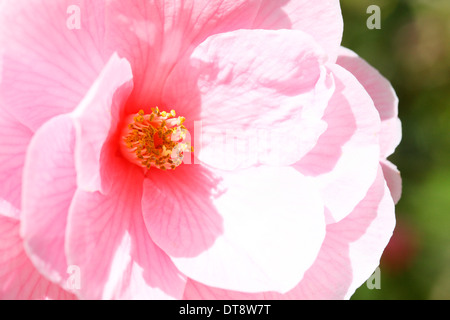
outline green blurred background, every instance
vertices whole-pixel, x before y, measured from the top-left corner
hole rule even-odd
[[[403,127],[403,138],[394,155],[389,158],[401,170],[403,181],[403,195],[397,206],[397,226],[393,236],[381,259],[380,272],[380,289],[369,289],[365,283],[356,292],[352,299],[450,299],[450,28],[450,0],[340,0],[344,21],[344,35],[342,44],[356,52],[390,80],[399,98],[399,114]],[[378,5],[381,10],[381,29],[367,29],[366,22],[371,15],[365,12],[370,5]]]

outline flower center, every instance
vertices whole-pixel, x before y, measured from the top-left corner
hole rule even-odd
[[[163,170],[173,170],[182,163],[184,155],[184,151],[192,151],[192,147],[184,141],[188,132],[183,125],[185,117],[176,117],[174,109],[169,113],[160,110],[156,107],[151,114],[146,114],[141,110],[136,114],[129,115],[126,121],[126,125],[122,131],[121,142],[121,150],[124,156],[131,162],[144,168],[149,169],[153,167]]]

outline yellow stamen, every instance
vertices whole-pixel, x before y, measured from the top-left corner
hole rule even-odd
[[[184,156],[184,152],[192,152],[193,148],[185,139],[187,135],[187,129],[183,125],[185,118],[181,117],[176,118],[176,114],[174,110],[169,113],[161,110],[157,107],[152,110],[152,114],[146,114],[142,109],[136,114],[131,115],[127,118],[126,125],[122,131],[121,144],[121,150],[125,157],[133,163],[147,169],[154,167],[163,170],[173,170],[181,164]]]

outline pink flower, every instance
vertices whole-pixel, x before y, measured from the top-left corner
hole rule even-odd
[[[351,51],[341,48],[342,18],[338,1],[271,1],[267,0],[175,1],[14,1],[0,2],[0,199],[0,298],[166,299],[348,298],[374,271],[395,225],[394,206],[400,195],[401,180],[396,167],[386,160],[401,140],[395,93],[386,79]],[[71,286],[71,266],[79,270],[79,286]],[[79,28],[68,28],[68,20],[79,18]]]

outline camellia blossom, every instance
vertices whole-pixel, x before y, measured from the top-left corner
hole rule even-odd
[[[394,204],[401,194],[401,179],[396,167],[387,160],[402,138],[396,96],[389,82],[353,52],[340,46],[344,26],[338,0],[305,1],[239,0],[135,0],[52,0],[4,0],[0,2],[0,276],[0,299],[347,299],[374,272],[395,226]]]

